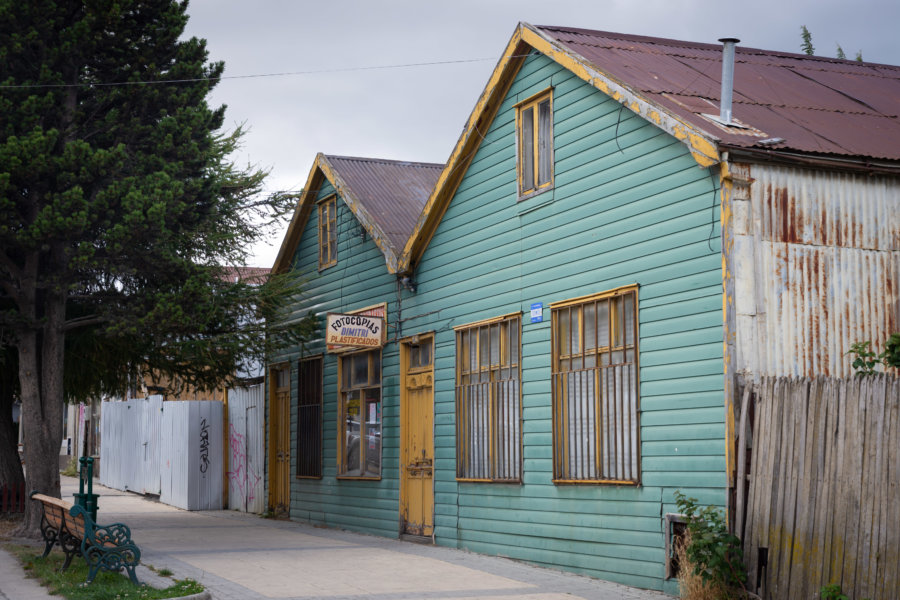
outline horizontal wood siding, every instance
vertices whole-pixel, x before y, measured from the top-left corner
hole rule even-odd
[[[466,173],[417,270],[418,294],[403,294],[404,335],[436,331],[435,413],[436,542],[515,558],[638,586],[676,592],[675,583],[664,581],[663,513],[675,511],[673,492],[679,489],[703,502],[724,506],[725,492],[721,271],[718,202],[710,172],[697,166],[685,146],[542,56],[534,55],[525,62]],[[636,487],[552,484],[550,303],[639,283],[642,485]],[[456,482],[455,477],[454,327],[522,310],[524,472],[522,484]],[[523,201],[517,201],[514,104],[553,86],[555,161],[554,188]],[[530,324],[529,307],[534,301],[544,304],[543,323]]]
[[[293,262],[293,270],[308,279],[302,296],[292,306],[289,318],[301,318],[311,311],[324,317],[326,312],[348,312],[384,302],[388,303],[388,342],[382,353],[382,480],[337,480],[338,462],[338,391],[336,355],[327,353],[321,337],[306,346],[305,355],[325,354],[323,369],[323,476],[321,480],[295,478],[297,453],[297,363],[301,349],[293,348],[273,358],[273,362],[289,360],[291,365],[291,452],[292,456],[290,517],[296,520],[393,537],[398,536],[399,486],[399,360],[395,338],[397,318],[396,279],[387,272],[383,255],[368,235],[363,236],[361,225],[338,196],[337,211],[338,243],[337,264],[319,272],[318,267],[318,213],[313,210],[301,237]],[[320,200],[334,193],[333,187],[326,179],[317,195]]]

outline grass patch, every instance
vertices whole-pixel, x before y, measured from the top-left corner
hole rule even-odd
[[[41,558],[42,551],[33,547],[7,543],[5,547],[19,559],[29,577],[37,579],[52,594],[56,594],[71,600],[160,600],[185,596],[202,592],[204,588],[198,583],[189,579],[178,581],[168,588],[159,590],[147,585],[134,586],[127,577],[119,573],[101,571],[90,585],[85,584],[89,570],[83,559],[75,557],[66,572],[59,572],[65,557],[61,552],[54,550],[45,558]]]
[[[73,455],[69,460],[65,469],[61,470],[60,473],[61,475],[71,477],[78,478],[80,474],[79,473],[79,465],[78,458]]]

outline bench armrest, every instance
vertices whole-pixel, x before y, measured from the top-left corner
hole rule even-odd
[[[70,514],[75,517],[82,515],[85,522],[85,538],[88,543],[101,546],[109,544],[113,544],[117,546],[123,546],[132,543],[130,528],[126,525],[122,523],[114,523],[106,525],[99,525],[92,520],[88,511],[83,507],[79,505],[75,505],[70,510]]]

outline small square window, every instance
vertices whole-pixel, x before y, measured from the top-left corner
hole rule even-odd
[[[336,196],[330,196],[318,205],[319,268],[322,269],[336,264],[337,258]]]
[[[518,157],[517,165],[520,196],[526,196],[553,185],[553,117],[551,92],[547,91],[525,101],[517,106],[516,119],[517,119]]]

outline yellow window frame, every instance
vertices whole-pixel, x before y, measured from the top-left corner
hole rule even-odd
[[[351,475],[345,474],[344,467],[347,451],[345,425],[348,414],[345,399],[345,393],[357,391],[363,392],[367,389],[378,388],[379,392],[379,403],[382,416],[380,427],[384,428],[383,413],[384,407],[382,361],[381,348],[359,352],[349,353],[339,356],[337,361],[338,373],[338,425],[337,479],[370,480],[381,480],[384,466],[383,461],[383,449],[379,448],[379,475]],[[344,360],[352,360],[355,355],[365,355],[368,363],[367,370],[367,380],[364,384],[345,386],[344,381]],[[364,411],[364,405],[361,401],[359,416],[360,422],[360,451],[364,453],[363,446],[365,432],[363,427]],[[378,369],[375,368],[375,360],[377,354]],[[377,370],[377,382],[375,376]]]
[[[638,331],[639,327],[638,306],[638,285],[629,285],[604,292],[576,298],[550,304],[551,312],[552,379],[553,451],[553,482],[557,484],[595,484],[640,485],[640,412]],[[612,477],[573,477],[560,472],[560,456],[568,458],[571,437],[568,426],[569,417],[562,375],[578,371],[573,368],[563,370],[562,362],[582,359],[582,371],[585,367],[585,358],[591,355],[595,358],[593,385],[600,386],[601,355],[616,352],[631,353],[633,360],[624,362],[633,364],[635,372],[634,422],[636,437],[631,443],[638,471],[628,478]],[[609,339],[622,341],[601,346],[597,339],[593,348],[585,348],[584,306],[601,301],[608,301]],[[632,294],[632,320],[630,341],[623,327],[625,314],[617,315],[618,303],[612,300]],[[560,315],[569,310],[569,331],[565,332],[569,339],[576,337],[577,349],[571,341],[565,353],[562,348],[563,334]],[[597,396],[595,400],[595,429],[602,420],[600,403],[605,400]],[[598,464],[605,459],[601,451],[600,433],[595,436],[596,458]],[[570,335],[573,313],[578,315],[578,336]],[[617,422],[617,428],[624,425]]]
[[[337,225],[336,212],[337,204],[335,194],[327,197],[318,203],[318,232],[319,266],[320,270],[337,264]]]
[[[515,105],[516,111],[517,171],[518,191],[521,199],[553,186],[555,173],[554,162],[553,107],[552,88],[543,91]],[[549,118],[549,126],[544,150],[541,146],[540,105],[548,102]],[[540,181],[540,169],[541,157],[548,154],[549,178],[545,181]],[[531,180],[526,182],[526,164],[530,148],[530,166]],[[530,137],[526,129],[530,124],[531,130]]]

